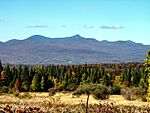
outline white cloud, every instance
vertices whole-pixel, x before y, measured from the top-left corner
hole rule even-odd
[[[112,28],[117,29],[123,29],[124,27],[120,25],[113,25]]]
[[[94,26],[87,24],[86,23],[83,27],[87,29],[90,28],[94,28]]]
[[[29,28],[48,28],[48,26],[46,25],[30,25],[25,27]]]
[[[120,25],[119,25],[115,24],[117,25],[107,26],[101,26],[102,29],[124,29],[124,27]]]

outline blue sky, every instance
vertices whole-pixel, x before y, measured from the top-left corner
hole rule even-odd
[[[0,0],[0,41],[4,42],[11,39],[24,39],[32,35],[36,35],[37,34],[42,35],[53,38],[58,37],[62,37],[71,36],[77,34],[79,34],[84,37],[91,38],[95,38],[98,40],[107,40],[111,41],[122,40],[131,40],[137,42],[146,44],[150,44],[150,0]]]

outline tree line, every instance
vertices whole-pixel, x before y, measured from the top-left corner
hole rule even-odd
[[[41,65],[36,66],[26,65],[21,65],[15,66],[7,64],[3,66],[0,60],[0,89],[4,90],[5,89],[11,89],[18,90],[22,92],[27,92],[31,91],[36,92],[44,92],[51,88],[56,88],[58,92],[59,91],[72,91],[74,90],[80,85],[92,83],[93,84],[102,84],[114,88],[114,93],[116,93],[117,88],[122,87],[120,86],[133,87],[139,87],[139,86],[146,90],[148,89],[148,70],[146,70],[146,66],[142,63],[131,63],[109,64],[94,64],[72,65],[45,65],[47,66]]]

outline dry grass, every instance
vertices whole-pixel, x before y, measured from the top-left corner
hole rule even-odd
[[[67,112],[74,113],[80,113],[77,111],[84,112],[85,112],[85,104],[87,97],[86,95],[81,95],[80,97],[72,95],[71,93],[65,93],[67,94],[61,93],[57,93],[57,94],[53,96],[49,96],[49,94],[47,93],[21,93],[20,96],[16,97],[14,95],[10,94],[1,94],[0,97],[0,111],[5,108],[9,105],[11,109],[17,113],[16,110],[27,110],[30,108],[40,108],[43,112],[40,113],[46,112],[59,113],[69,113]],[[134,101],[128,101],[124,99],[121,95],[111,95],[109,99],[105,100],[96,100],[91,96],[90,95],[89,102],[89,112],[96,113],[102,113],[109,110],[107,109],[110,108],[115,111],[111,112],[114,113],[116,113],[117,108],[118,109],[124,112],[121,112],[124,113],[127,111],[130,111],[131,109],[134,111],[138,110],[138,112],[136,113],[141,113],[141,110],[139,110],[139,107],[142,107],[143,111],[144,109],[148,109],[150,106],[149,102],[142,102],[138,100]],[[150,111],[149,109],[149,111],[143,112],[145,113],[149,113]],[[124,111],[124,107],[126,107],[126,111],[125,111]],[[145,108],[141,106],[145,106],[147,108]],[[98,110],[97,112],[94,110]]]
[[[71,93],[67,93],[65,94],[61,93],[57,93],[57,94],[53,96],[49,96],[49,94],[47,93],[29,93],[25,94],[28,96],[24,97],[25,93],[21,93],[20,95],[21,98],[15,96],[11,94],[8,94],[0,95],[0,105],[2,106],[8,104],[10,104],[18,106],[29,106],[27,105],[33,106],[37,106],[44,107],[51,106],[52,103],[63,104],[67,104],[72,105],[76,104],[85,103],[86,101],[87,96],[85,95],[81,95],[80,97],[72,95]],[[141,102],[140,100],[130,101],[126,100],[120,95],[111,95],[109,99],[105,100],[97,100],[90,96],[89,100],[89,104],[96,104],[108,102],[112,102],[116,104],[117,105],[126,105],[131,106],[129,105],[140,106],[150,106],[150,103],[148,102]]]
[[[57,93],[57,94],[53,96],[49,96],[49,94],[47,93],[30,93],[30,92],[26,94],[28,96],[20,98],[18,97],[13,96],[15,95],[9,94],[0,95],[0,103],[14,103],[21,102],[32,103],[30,104],[34,103],[38,104],[38,103],[42,102],[42,103],[46,101],[53,101],[51,100],[59,102],[66,104],[75,104],[84,103],[86,100],[87,96],[85,95],[77,96],[73,95],[70,93]],[[148,102],[141,102],[140,100],[130,101],[126,100],[120,95],[111,95],[109,99],[105,100],[98,100],[94,99],[91,95],[89,101],[90,104],[96,104],[94,103],[98,104],[100,102],[106,102],[108,101],[113,102],[119,105],[132,105],[139,106],[146,105],[150,105],[150,103]],[[21,96],[25,95],[25,93],[20,93]]]
[[[138,99],[133,101],[126,100],[122,97],[124,96],[118,95],[111,95],[109,99],[107,100],[115,103],[118,105],[132,106],[134,105],[135,106],[150,106],[150,102],[142,102],[142,101]]]

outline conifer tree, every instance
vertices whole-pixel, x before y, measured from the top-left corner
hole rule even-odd
[[[13,78],[13,79],[10,84],[10,87],[13,87],[15,83],[15,82],[18,77],[17,68],[16,70],[15,65],[11,70],[11,71]]]
[[[9,64],[7,64],[4,70],[6,74],[6,84],[8,87],[13,79],[13,75],[12,77],[10,69]]]
[[[129,86],[130,88],[131,82],[131,76],[132,78],[131,71],[131,65],[128,70],[128,73],[127,78],[128,84],[126,84],[128,88]]]
[[[145,72],[146,70],[148,73],[148,88],[147,93],[148,91],[147,100],[150,101],[150,49],[147,54],[147,57],[144,64],[145,64],[146,68]]]
[[[21,76],[21,90],[24,91],[29,91],[30,87],[30,83],[29,74],[29,70],[27,66],[24,66],[23,70],[22,70],[21,74],[20,78]]]
[[[36,73],[33,78],[32,83],[30,87],[31,91],[40,91],[41,87],[41,86],[40,82],[41,84],[40,80],[41,82],[40,76]]]
[[[132,70],[132,75],[133,77],[132,82],[132,86],[138,87],[137,86],[139,85],[141,77],[140,70]]]

